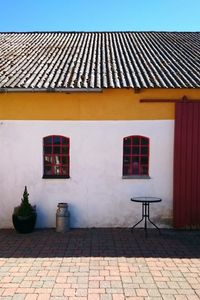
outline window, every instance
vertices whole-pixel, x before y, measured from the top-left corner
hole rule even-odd
[[[57,135],[52,135],[43,138],[43,155],[44,173],[43,178],[69,178],[69,138]]]
[[[125,137],[123,140],[123,178],[149,178],[149,138],[141,136],[128,136],[130,137]]]

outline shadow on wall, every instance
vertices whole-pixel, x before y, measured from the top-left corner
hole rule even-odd
[[[44,208],[38,205],[37,204],[36,209],[37,215],[36,228],[43,228],[48,227],[47,224],[47,213],[46,213]]]
[[[47,210],[46,212],[45,207],[38,205],[36,206],[37,216],[36,227],[37,229],[44,228],[56,228],[56,220],[57,206],[55,206],[51,215],[48,215]],[[69,224],[69,228],[73,228],[80,223],[79,222],[77,215],[77,208],[75,205],[68,203],[69,218],[68,220]]]
[[[77,206],[70,203],[68,203],[69,217],[69,228],[76,228],[80,222],[78,216],[77,212],[78,212]]]

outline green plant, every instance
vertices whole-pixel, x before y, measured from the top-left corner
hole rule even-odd
[[[31,215],[34,211],[34,209],[29,202],[29,196],[26,185],[24,190],[23,197],[21,200],[21,203],[18,209],[17,213],[19,216],[26,217]]]

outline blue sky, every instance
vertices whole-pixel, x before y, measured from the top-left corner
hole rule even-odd
[[[25,0],[0,0],[1,8],[0,31],[130,31],[200,31],[200,0],[109,0]]]

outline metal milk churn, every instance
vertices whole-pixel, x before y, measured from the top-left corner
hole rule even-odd
[[[56,215],[56,231],[59,232],[64,232],[69,231],[69,220],[70,214],[68,210],[68,203],[58,203]]]

